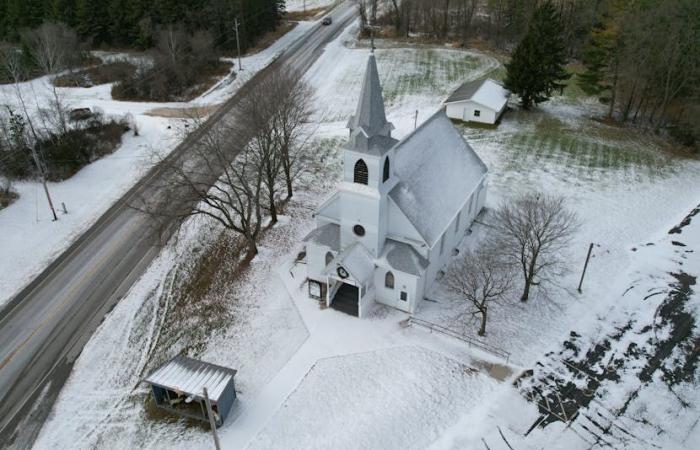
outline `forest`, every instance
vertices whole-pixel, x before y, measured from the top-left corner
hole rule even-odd
[[[554,0],[551,20],[558,22],[555,28],[560,31],[552,45],[561,46],[571,81],[580,87],[586,94],[597,97],[608,109],[605,119],[659,132],[666,132],[684,145],[697,148],[700,137],[699,103],[700,89],[700,0]],[[397,37],[445,42],[456,42],[465,47],[490,48],[508,59],[528,34],[535,11],[543,4],[541,0],[361,0],[363,21],[381,26]],[[552,48],[541,53],[547,55],[556,51]],[[524,55],[524,59],[536,55]]]
[[[0,0],[0,40],[15,42],[20,40],[22,30],[36,28],[45,22],[60,22],[77,31],[81,40],[90,42],[94,49],[102,46],[145,49],[153,46],[157,38],[158,29],[165,25],[182,24],[190,34],[204,29],[213,35],[217,47],[225,49],[235,49],[235,18],[241,21],[239,31],[242,49],[252,46],[259,37],[277,25],[284,10],[284,0]]]

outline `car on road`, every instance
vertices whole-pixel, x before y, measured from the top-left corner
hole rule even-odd
[[[332,18],[330,17],[325,17],[322,22],[322,25],[331,25],[332,23]]]

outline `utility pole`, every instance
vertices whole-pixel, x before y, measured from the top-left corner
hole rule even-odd
[[[582,285],[586,271],[594,244],[592,242],[589,246],[589,247],[586,259],[582,273],[578,287],[578,292],[581,293],[582,291]]]
[[[42,180],[43,187],[53,216],[53,221],[57,221],[58,219],[53,203],[53,202],[48,189],[46,176],[47,170],[44,163],[40,158],[36,149],[35,146],[31,146],[32,157],[40,173]]]
[[[210,400],[208,396],[208,392],[206,387],[204,387],[203,392],[209,420],[210,425],[214,440],[216,450],[221,450],[221,448],[219,440],[216,429],[216,425]]]
[[[239,23],[238,18],[235,18],[235,25],[236,41],[237,45],[238,59],[239,71],[242,71],[241,56],[240,44],[239,35]]]

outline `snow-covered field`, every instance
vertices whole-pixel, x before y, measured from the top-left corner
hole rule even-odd
[[[156,108],[183,108],[216,105],[222,103],[259,70],[271,62],[273,58],[310,28],[312,23],[304,21],[265,51],[243,58],[244,73],[240,76],[234,76],[233,72],[201,96],[187,103],[114,102],[111,97],[111,83],[90,88],[58,88],[59,93],[67,108],[87,107],[101,109],[107,116],[122,116],[130,113],[138,127],[140,135],[124,134],[122,145],[113,153],[89,165],[68,180],[57,183],[49,183],[49,189],[57,209],[61,210],[61,204],[65,203],[68,214],[59,213],[59,220],[54,223],[41,184],[31,181],[17,182],[14,187],[21,197],[10,206],[0,211],[0,246],[2,256],[0,262],[0,307],[41,271],[87,229],[151,167],[154,154],[162,155],[172,150],[183,137],[184,120],[151,116],[149,112]],[[48,81],[45,77],[22,83],[19,87],[30,109],[34,111],[52,95]],[[18,110],[15,89],[13,85],[0,85],[0,105],[8,105]]]
[[[571,249],[572,269],[580,269],[589,242],[596,244],[582,294],[575,293],[578,273],[571,272],[548,300],[539,296],[525,306],[515,300],[492,311],[485,341],[511,353],[510,366],[493,366],[504,361],[466,347],[462,342],[414,327],[402,328],[399,324],[407,315],[384,307],[362,321],[325,308],[305,296],[304,266],[293,264],[302,238],[313,226],[312,211],[332,190],[341,170],[338,149],[346,136],[345,121],[354,108],[369,50],[356,47],[349,31],[332,43],[307,75],[317,90],[320,126],[316,143],[337,150],[324,173],[298,193],[286,208],[284,219],[263,239],[261,252],[232,286],[216,295],[234,317],[202,347],[189,353],[203,360],[236,368],[239,399],[229,421],[219,431],[224,448],[426,448],[483,448],[482,437],[491,448],[505,448],[500,433],[521,448],[584,448],[556,423],[525,438],[524,434],[537,417],[537,410],[512,385],[513,376],[543,358],[547,351],[557,352],[572,329],[594,341],[619,323],[603,324],[607,316],[621,318],[643,302],[639,297],[619,301],[630,281],[641,277],[669,284],[664,275],[680,257],[696,275],[699,262],[693,253],[670,253],[668,239],[658,245],[659,253],[642,255],[639,243],[656,242],[697,203],[700,163],[663,154],[655,141],[592,121],[598,106],[565,97],[555,99],[534,113],[510,111],[496,130],[464,127],[464,134],[491,170],[487,210],[518,193],[536,190],[565,196],[584,224]],[[176,419],[156,417],[148,409],[147,392],[137,380],[154,367],[149,353],[162,328],[160,309],[179,294],[170,290],[175,262],[189,259],[207,245],[207,224],[190,222],[177,244],[172,244],[104,322],[81,355],[38,440],[36,448],[204,448],[210,445],[208,431]],[[446,94],[462,81],[476,78],[497,67],[497,61],[483,54],[446,49],[383,47],[376,52],[390,119],[400,139],[413,129],[416,109],[419,123],[435,111]],[[418,316],[456,327],[453,318],[462,308],[436,285],[430,296],[438,302],[423,302]],[[643,391],[633,407],[637,415],[653,398],[663,402],[667,411],[678,411],[671,394],[655,395],[652,389]],[[463,246],[475,246],[488,229],[476,224]],[[612,407],[627,386],[607,385]],[[691,448],[696,436],[673,439],[674,446]],[[97,389],[107,377],[115,390]],[[166,351],[168,357],[183,348],[180,342]],[[473,334],[476,325],[467,323],[463,331]],[[692,247],[696,239],[677,238]],[[689,414],[683,429],[694,426]],[[697,312],[698,298],[689,303]],[[673,414],[657,412],[667,420]],[[653,288],[640,283],[641,291]]]

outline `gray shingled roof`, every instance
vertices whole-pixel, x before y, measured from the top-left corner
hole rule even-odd
[[[338,251],[340,247],[340,227],[338,224],[330,223],[312,230],[303,240],[305,242],[312,242],[316,244],[328,247],[333,250]]]
[[[428,266],[429,261],[416,252],[413,247],[407,244],[393,240],[387,238],[382,257],[383,256],[391,268],[401,272],[418,276],[422,274]]]
[[[362,129],[367,137],[372,137],[378,135],[388,135],[392,127],[386,118],[382,93],[376,62],[374,54],[371,54],[368,60],[367,67],[358,104],[355,115],[351,117],[348,123],[348,127],[353,131]]]
[[[504,107],[507,102],[509,93],[499,82],[489,78],[483,78],[464,83],[444,102],[445,104],[469,100],[499,112]]]
[[[470,99],[474,94],[481,86],[485,79],[481,78],[475,80],[464,83],[455,90],[445,102],[446,103],[465,100]]]
[[[388,136],[377,135],[367,138],[361,133],[351,138],[347,145],[350,150],[362,153],[381,156],[388,152],[395,144],[399,142],[398,140]]]
[[[207,388],[209,398],[214,402],[218,402],[226,386],[232,382],[237,371],[229,368],[208,363],[183,356],[178,355],[160,367],[143,381],[175,391],[192,395],[199,400],[203,399],[203,387]]]
[[[393,167],[400,181],[390,192],[390,197],[416,228],[428,245],[433,246],[440,238],[453,219],[487,172],[487,167],[446,116],[444,109],[441,109],[398,144],[395,148],[396,152]]]

